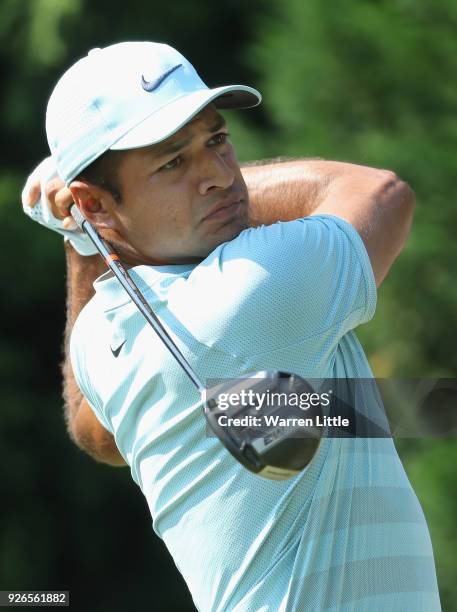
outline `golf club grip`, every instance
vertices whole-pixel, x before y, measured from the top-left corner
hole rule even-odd
[[[84,231],[83,224],[85,220],[84,216],[82,214],[76,204],[73,203],[70,209],[71,216],[72,216],[78,227],[81,231]]]
[[[108,266],[119,279],[126,290],[125,285],[110,264],[118,260],[118,256],[113,251],[113,250],[105,240],[101,238],[99,234],[87,219],[83,215],[77,206],[73,204],[70,210],[72,216],[78,227],[82,232],[86,233]],[[129,286],[133,290],[138,294],[139,290],[128,275],[123,267],[121,266],[123,280],[126,279]]]

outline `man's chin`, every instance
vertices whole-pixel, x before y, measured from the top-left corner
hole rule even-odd
[[[248,227],[246,220],[242,218],[238,218],[218,228],[212,233],[211,240],[212,246],[211,250],[213,250],[219,245],[232,240],[236,238],[243,231]]]

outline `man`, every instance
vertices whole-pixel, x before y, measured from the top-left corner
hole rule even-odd
[[[69,69],[58,83],[48,104],[47,131],[54,164],[72,196],[51,182],[47,193],[56,218],[65,219],[71,198],[102,235],[113,244],[152,307],[201,379],[237,377],[251,371],[270,369],[294,372],[305,378],[368,378],[373,375],[353,330],[373,317],[378,288],[404,244],[413,218],[414,194],[394,173],[348,164],[315,160],[240,169],[224,121],[216,108],[252,106],[261,100],[257,91],[240,85],[208,90],[185,58],[169,47],[152,43],[124,43],[93,52]],[[113,465],[128,464],[150,507],[155,531],[164,540],[187,583],[198,610],[274,611],[331,610],[440,610],[432,549],[425,520],[390,439],[324,439],[309,466],[298,476],[283,482],[267,481],[246,471],[215,438],[207,437],[198,393],[109,272],[91,284],[102,271],[102,262],[77,237],[66,220],[67,251],[69,305],[66,348],[72,352],[64,370],[68,425],[74,440],[95,458]]]

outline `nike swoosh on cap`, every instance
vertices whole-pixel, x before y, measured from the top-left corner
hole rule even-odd
[[[148,92],[151,92],[158,88],[165,79],[177,69],[183,65],[179,64],[169,69],[156,79],[153,81],[149,81],[145,80],[144,75],[142,75],[141,80],[141,84],[144,90]]]
[[[126,341],[125,339],[124,341],[117,349],[113,349],[111,346],[111,351],[114,357],[116,358],[119,356],[120,352]]]

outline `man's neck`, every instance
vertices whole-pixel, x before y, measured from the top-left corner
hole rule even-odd
[[[156,257],[152,258],[133,249],[127,248],[117,244],[110,243],[110,245],[119,257],[121,262],[126,268],[130,268],[141,265],[158,266],[178,265],[197,264],[204,260],[202,257],[191,257],[179,256],[175,258],[171,258],[161,259]]]

